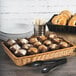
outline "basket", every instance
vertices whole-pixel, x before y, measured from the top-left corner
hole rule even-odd
[[[16,57],[6,46],[4,43],[5,42],[0,43],[2,44],[4,50],[7,54],[13,61],[17,66],[22,66],[28,64],[29,63],[33,63],[31,62],[42,60],[42,61],[52,59],[63,57],[72,55],[74,52],[76,48],[76,46],[72,46],[67,48],[56,50],[48,52],[36,54],[27,56],[20,57]]]
[[[72,26],[64,25],[66,26],[60,25],[56,25],[51,23],[51,20],[54,19],[52,18],[58,14],[54,14],[56,15],[53,15],[51,19],[47,22],[48,29],[51,31],[58,32],[71,33],[76,33],[76,27]]]

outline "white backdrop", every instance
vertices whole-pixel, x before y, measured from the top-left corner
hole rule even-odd
[[[42,18],[46,19],[47,22],[51,17],[53,14],[58,13],[63,10],[66,9],[70,10],[73,14],[74,13],[76,12],[76,0],[0,0],[0,30],[7,33],[24,33],[29,31],[33,29],[33,25],[32,23],[35,18]]]

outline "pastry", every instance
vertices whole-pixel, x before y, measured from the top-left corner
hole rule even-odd
[[[60,46],[56,44],[53,44],[49,45],[48,49],[49,47],[49,50],[56,50],[60,48]]]
[[[64,16],[60,15],[56,15],[58,16],[54,16],[52,20],[51,19],[52,24],[59,25],[66,25],[67,21],[67,20]]]
[[[54,33],[50,33],[48,36],[49,39],[53,39],[54,38],[58,36]]]
[[[44,45],[40,45],[38,49],[40,53],[41,52],[47,52],[48,50],[48,48]]]
[[[34,43],[38,41],[39,40],[35,37],[33,37],[29,39],[29,42],[33,44]]]
[[[21,39],[17,39],[17,43],[21,45],[23,44],[27,44],[28,42],[28,40],[23,38]]]
[[[33,47],[31,47],[30,49],[29,47],[28,53],[31,54],[37,54],[39,52],[37,48]]]
[[[49,45],[53,43],[52,42],[51,40],[45,40],[44,43],[47,47]]]
[[[72,16],[71,12],[67,10],[64,10],[60,12],[60,15],[62,15],[67,19],[68,19]]]
[[[10,46],[16,43],[16,41],[12,39],[8,39],[6,43],[7,43],[8,46]]]
[[[42,43],[39,41],[38,41],[34,43],[34,46],[37,47],[41,45]]]
[[[21,56],[25,56],[27,53],[27,51],[23,49],[19,49],[15,51],[14,54],[19,57]]]
[[[33,47],[33,45],[31,44],[24,44],[23,43],[22,48],[27,50],[31,47]]]
[[[68,25],[69,26],[75,26],[76,28],[76,16],[74,16],[69,20]]]
[[[46,40],[47,38],[47,37],[43,35],[44,36],[38,36],[38,40],[42,42]]]
[[[57,43],[58,43],[62,41],[62,39],[58,37],[57,37],[52,40]]]
[[[61,48],[65,48],[70,46],[67,42],[63,41],[61,41],[60,44]]]
[[[13,44],[9,49],[13,52],[21,48],[18,44]]]

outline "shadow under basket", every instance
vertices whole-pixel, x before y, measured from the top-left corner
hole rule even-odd
[[[72,45],[72,46],[67,48],[56,50],[43,53],[36,54],[27,56],[17,57],[8,49],[4,43],[5,42],[0,43],[2,44],[3,48],[6,53],[13,61],[17,66],[21,66],[25,65],[29,63],[33,63],[31,62],[42,60],[43,61],[51,59],[54,59],[62,57],[71,56],[75,53],[76,47],[76,46]]]
[[[64,25],[66,26],[62,25],[58,25],[52,24],[51,19],[52,21],[53,17],[57,15],[56,13],[47,23],[47,24],[49,31],[57,32],[68,33],[76,33],[76,27],[72,26]]]

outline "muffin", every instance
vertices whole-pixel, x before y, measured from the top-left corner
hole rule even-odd
[[[9,49],[13,52],[14,52],[19,49],[22,48],[17,44],[13,44]]]
[[[54,39],[52,38],[58,37],[55,33],[50,33],[48,36],[49,39]]]
[[[38,40],[42,42],[46,40],[47,38],[47,37],[43,35],[44,36],[38,36]]]
[[[22,48],[27,50],[34,45],[31,44],[24,44],[23,43]]]
[[[34,43],[38,41],[39,40],[35,37],[33,37],[29,39],[29,42],[33,44]]]
[[[44,43],[47,47],[49,45],[53,43],[52,42],[51,40],[45,40]]]
[[[28,53],[27,52],[25,49],[19,49],[15,51],[14,54],[19,57],[24,56]]]
[[[61,41],[60,44],[61,48],[65,48],[70,46],[67,42],[63,41]]]
[[[53,39],[54,42],[59,43],[63,40],[62,39],[58,37],[57,37]]]
[[[56,44],[53,44],[49,45],[48,49],[49,47],[49,50],[56,50],[60,48],[60,46]]]
[[[37,54],[39,52],[37,48],[33,47],[31,47],[30,49],[29,47],[28,53],[31,54]]]
[[[21,39],[17,39],[17,43],[21,45],[23,44],[27,44],[28,42],[28,40],[23,38]]]
[[[34,43],[34,46],[37,47],[41,45],[42,43],[39,41],[38,41]]]
[[[8,45],[6,46],[11,46],[16,43],[16,41],[12,39],[8,39],[6,43]]]
[[[48,50],[48,48],[44,45],[40,45],[38,48],[38,49],[40,53],[47,52]]]

